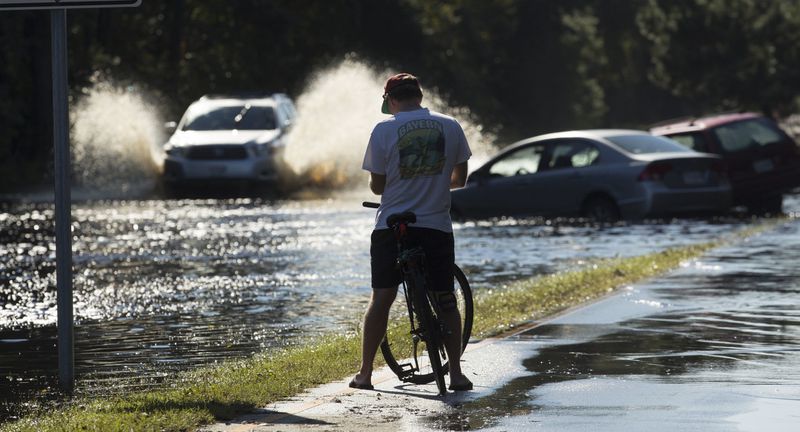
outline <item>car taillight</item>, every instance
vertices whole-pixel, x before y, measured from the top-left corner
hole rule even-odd
[[[638,177],[638,181],[662,181],[665,175],[672,170],[672,165],[668,163],[660,162],[655,162],[647,165]]]

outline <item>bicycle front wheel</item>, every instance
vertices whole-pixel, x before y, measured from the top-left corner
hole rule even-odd
[[[392,371],[403,381],[418,384],[426,384],[435,380],[436,374],[431,371],[421,370],[413,359],[408,362],[401,360],[413,357],[429,357],[427,346],[424,341],[419,341],[420,346],[414,347],[410,335],[409,323],[405,321],[402,326],[387,333],[380,347],[385,361]],[[470,339],[473,322],[473,301],[472,292],[466,277],[459,267],[454,266],[454,291],[462,324],[462,349],[466,347]],[[442,365],[443,375],[449,372],[448,362],[444,361]],[[436,347],[441,351],[440,347]]]

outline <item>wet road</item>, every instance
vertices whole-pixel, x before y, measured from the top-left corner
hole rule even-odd
[[[296,343],[303,336],[330,331],[351,332],[369,296],[368,239],[373,212],[360,208],[361,195],[330,200],[262,202],[246,200],[120,201],[79,204],[73,210],[75,265],[76,361],[80,392],[93,393],[107,388],[148,387],[191,366],[244,356],[279,345]],[[672,246],[708,240],[747,224],[750,220],[681,220],[599,227],[531,219],[510,219],[456,225],[457,256],[476,289],[500,289],[510,281],[574,267],[594,258],[638,255]],[[2,208],[0,212],[0,376],[0,408],[52,385],[56,380],[54,250],[52,235],[52,208],[45,205],[25,204]],[[786,200],[790,212],[800,209],[797,195]]]
[[[428,424],[432,427],[520,431],[642,431],[797,431],[800,425],[800,266],[796,265],[800,251],[800,221],[795,220],[734,246],[718,249],[666,277],[626,289],[624,293],[565,316],[516,337],[516,343],[530,345],[534,350],[521,362],[527,372],[506,383],[486,397],[467,402],[444,418],[431,417]]]
[[[800,272],[795,262],[800,250],[800,219],[795,219],[742,242],[715,250],[667,275],[623,289],[609,297],[544,322],[531,329],[499,341],[488,340],[470,346],[464,356],[464,368],[477,387],[471,392],[450,394],[443,400],[437,396],[435,384],[421,386],[401,383],[385,368],[374,377],[375,391],[355,391],[346,387],[347,380],[321,387],[291,400],[274,404],[255,414],[204,429],[217,432],[270,431],[354,431],[358,430],[391,431],[481,430],[492,431],[760,431],[794,432],[800,424]]]

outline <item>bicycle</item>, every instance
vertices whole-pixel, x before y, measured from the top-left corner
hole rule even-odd
[[[410,345],[413,363],[401,363],[398,359],[409,358],[401,355],[409,349],[408,339],[391,335],[388,331],[380,346],[382,354],[387,364],[401,381],[417,384],[427,384],[435,380],[441,396],[447,393],[444,377],[449,372],[446,352],[443,342],[443,336],[450,333],[440,318],[441,312],[439,304],[434,297],[435,294],[426,288],[424,253],[422,249],[407,244],[406,234],[408,226],[416,222],[416,216],[412,211],[390,215],[386,222],[394,232],[398,243],[398,265],[401,271],[403,291],[406,302],[408,317],[408,327],[401,332],[411,338]],[[473,301],[471,289],[464,273],[458,266],[454,265],[454,276],[456,303],[462,322],[462,351],[466,347],[471,335],[473,319]],[[420,358],[423,353],[427,353],[431,371],[423,371],[420,365]],[[380,207],[378,203],[364,202],[363,207],[375,208]],[[420,343],[425,345],[424,350],[420,349]]]

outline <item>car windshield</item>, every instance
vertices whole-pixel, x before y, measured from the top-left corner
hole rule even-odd
[[[728,152],[736,152],[745,150],[751,148],[756,148],[783,141],[781,133],[765,119],[751,119],[719,126],[713,130],[723,149]]]
[[[276,128],[275,112],[271,106],[254,106],[247,104],[244,105],[217,107],[210,110],[205,110],[192,113],[185,123],[182,130],[195,131],[228,130],[268,130]]]
[[[629,153],[637,154],[660,153],[685,152],[692,152],[692,150],[670,139],[658,136],[646,135],[620,135],[616,136],[605,137],[611,142],[619,146]]]

